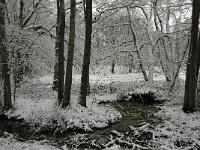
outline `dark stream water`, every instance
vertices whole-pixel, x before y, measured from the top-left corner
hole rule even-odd
[[[82,142],[81,143],[83,144],[78,147],[86,147],[92,148],[87,144],[92,142],[91,141],[95,139],[97,142],[101,142],[105,143],[107,142],[107,138],[112,130],[116,130],[121,133],[129,131],[129,126],[133,126],[136,127],[141,126],[141,125],[146,123],[155,124],[159,123],[161,120],[153,115],[153,114],[159,110],[154,106],[152,105],[145,105],[141,103],[138,103],[130,101],[120,101],[122,102],[107,103],[101,105],[110,105],[112,106],[119,111],[123,115],[123,119],[119,122],[114,123],[107,127],[102,129],[96,129],[89,133],[86,133],[82,131],[67,131],[63,133],[54,133],[54,131],[50,131],[36,132],[32,129],[28,126],[30,125],[24,123],[20,121],[14,121],[3,119],[0,120],[0,135],[1,137],[5,135],[5,132],[12,134],[16,138],[20,141],[37,140],[35,141],[47,140],[56,145],[59,146],[66,144],[72,147],[78,143]]]

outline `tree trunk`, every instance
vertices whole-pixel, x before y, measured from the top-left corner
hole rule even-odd
[[[59,28],[59,60],[58,58],[59,67],[58,72],[59,70],[58,86],[58,100],[59,104],[61,104],[63,99],[64,89],[64,42],[65,26],[65,5],[64,0],[59,0],[60,4],[59,2],[60,9],[60,13],[57,15],[60,15],[60,19],[59,23],[60,21]]]
[[[16,88],[19,87],[19,86],[23,79],[23,63],[21,61],[21,49],[18,49],[16,53],[15,63],[14,78],[15,89],[13,90],[15,91]],[[22,0],[20,0],[20,6],[19,10],[20,8],[19,19],[19,25],[21,30],[23,30],[23,19],[24,13],[23,15],[24,9],[24,1]]]
[[[0,91],[1,91],[1,80],[3,76],[2,76],[2,52],[0,51]],[[1,45],[0,45],[0,48],[1,48]],[[0,50],[2,50],[0,49]],[[1,38],[1,37],[0,37]],[[1,98],[1,97],[0,98]]]
[[[130,11],[128,7],[127,9],[129,20],[129,24],[133,38],[135,48],[139,61],[139,65],[145,80],[146,81],[148,81],[148,77],[144,67],[143,64],[141,56],[139,50],[137,41],[135,32],[134,28],[132,24],[132,21]]]
[[[163,39],[160,40],[160,45],[163,46],[163,51],[161,48],[160,53],[160,59],[161,57],[160,61],[162,68],[164,74],[167,82],[170,86],[172,80],[171,71],[168,65],[169,61],[170,61],[169,58],[167,51],[166,45],[165,44],[165,40]]]
[[[148,48],[148,52],[149,60],[148,59],[149,65],[149,69],[148,67],[149,72],[148,76],[148,80],[151,86],[153,82],[154,65],[154,61],[153,48],[152,50],[153,44],[153,38],[151,34],[151,24],[152,12],[152,8],[151,6],[149,16],[147,22],[148,20],[148,26],[147,31],[149,38],[150,43]]]
[[[86,28],[85,33],[85,44],[84,53],[82,69],[81,83],[80,100],[80,105],[86,107],[86,101],[87,91],[89,84],[89,67],[90,63],[91,47],[91,43],[92,25],[92,0],[85,0],[86,4],[85,17]]]
[[[157,7],[158,1],[159,0],[154,0],[156,1],[152,1],[153,5],[154,15],[154,21],[156,29],[156,31],[161,31],[163,34],[163,23],[159,14],[158,13]],[[160,29],[159,29],[157,21],[157,18],[160,26]]]
[[[70,29],[69,40],[68,53],[68,57],[66,71],[65,86],[65,90],[63,102],[62,106],[65,107],[69,105],[70,103],[71,90],[72,80],[73,61],[74,57],[74,49],[75,33],[75,25],[76,9],[76,0],[71,0],[71,4],[70,21]]]
[[[198,0],[193,0],[192,20],[192,25],[191,38],[191,42],[189,54],[188,60],[186,73],[185,90],[184,98],[183,111],[186,112],[191,112],[195,111],[195,107],[196,91],[198,75],[197,72],[198,71],[200,70],[197,70],[199,62],[198,63],[199,57],[199,49],[197,49],[198,33],[199,16],[200,8],[200,1]]]
[[[59,71],[59,58],[58,60],[59,56],[59,30],[60,22],[59,24],[60,18],[60,8],[59,4],[60,6],[59,0],[57,0],[57,12],[56,27],[56,34],[55,49],[55,55],[54,70],[54,75],[53,86],[53,90],[58,91],[58,87]]]
[[[170,25],[169,27],[170,14],[170,8],[169,4],[170,6],[170,2],[171,1],[167,0],[167,10],[166,23],[166,33],[169,33],[170,31],[170,27],[169,29]]]
[[[113,58],[111,66],[111,73],[114,74],[115,72],[115,64],[116,66],[115,58]]]
[[[113,51],[115,51],[115,37],[116,39],[115,34],[115,28],[113,25],[111,28],[111,42]],[[115,61],[116,57],[115,54],[112,59],[111,68],[111,73],[114,74],[115,73],[116,59]]]
[[[197,78],[199,75],[200,61],[200,37],[199,35],[198,40],[197,46],[198,54],[197,53],[198,58],[196,67],[195,71],[196,69],[196,74]],[[199,30],[199,34],[200,36],[200,32]]]
[[[157,5],[157,0],[155,1],[151,1],[153,4],[153,8],[154,18],[154,22],[156,29],[156,31],[159,31],[158,23],[157,22],[157,9],[156,11],[157,7],[156,9]]]
[[[12,107],[11,96],[11,92],[10,77],[9,62],[9,52],[7,51],[6,40],[5,22],[5,16],[6,4],[5,0],[0,0],[0,53],[2,65],[2,71],[3,89],[3,94],[4,106],[4,110],[7,110],[11,108]]]
[[[186,48],[183,53],[181,60],[181,61],[177,66],[176,72],[174,72],[174,74],[170,87],[169,91],[171,94],[173,90],[175,85],[178,78],[182,63],[183,62],[187,51],[189,47],[190,40],[188,38],[188,42]]]
[[[24,5],[24,1],[22,0],[20,0],[20,9],[19,20],[19,24],[22,30],[23,26],[23,17]]]

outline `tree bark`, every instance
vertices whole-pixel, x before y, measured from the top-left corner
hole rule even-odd
[[[198,33],[199,18],[200,6],[200,1],[198,0],[193,0],[192,20],[192,25],[191,38],[191,42],[189,54],[187,65],[186,75],[185,88],[184,100],[183,109],[184,112],[191,112],[195,111],[195,107],[196,91],[198,75],[197,72],[198,71],[200,70],[197,70],[199,62],[198,63],[199,57],[199,49],[197,49]]]
[[[54,76],[53,85],[53,89],[54,91],[58,91],[58,87],[59,71],[59,30],[60,22],[59,24],[60,20],[60,5],[59,0],[57,0],[57,12],[56,27],[56,34],[55,49],[55,55],[54,70]]]
[[[73,65],[74,53],[74,49],[75,33],[75,25],[76,9],[76,0],[71,0],[71,4],[70,21],[70,29],[69,38],[68,55],[66,71],[65,86],[65,90],[63,102],[62,106],[65,107],[69,105],[70,105],[71,88],[72,82],[72,75]]]
[[[65,5],[64,0],[59,0],[60,4],[60,13],[57,15],[60,15],[60,19],[59,23],[60,21],[59,28],[59,57],[58,61],[59,65],[59,71],[58,88],[58,100],[59,104],[61,104],[63,99],[64,89],[64,42],[65,26]]]
[[[84,53],[82,69],[81,83],[80,100],[80,105],[86,107],[86,102],[87,90],[89,86],[89,67],[90,63],[91,47],[91,43],[92,25],[92,0],[85,0],[86,3],[85,18],[86,27],[85,32],[85,44]]]
[[[11,108],[12,107],[11,96],[11,92],[10,77],[9,60],[9,53],[7,49],[6,43],[6,39],[5,22],[5,16],[6,4],[5,0],[0,0],[0,51],[2,71],[3,89],[3,94],[4,110],[7,110]]]

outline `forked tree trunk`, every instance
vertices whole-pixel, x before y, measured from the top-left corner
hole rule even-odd
[[[196,91],[198,75],[199,67],[198,68],[199,61],[198,63],[200,50],[197,48],[198,38],[198,31],[199,19],[200,5],[200,1],[198,0],[193,0],[192,20],[192,24],[191,39],[191,43],[188,60],[187,65],[186,75],[185,88],[184,100],[183,109],[184,112],[191,112],[195,111],[195,107]]]
[[[9,52],[7,51],[6,40],[5,22],[5,16],[6,4],[5,0],[0,0],[0,48],[1,64],[0,64],[2,67],[2,72],[3,90],[3,100],[4,106],[3,104],[4,110],[7,110],[11,108],[12,107],[11,96],[11,92],[10,77],[9,60]]]
[[[188,42],[185,50],[184,51],[179,64],[177,65],[176,72],[175,71],[173,77],[172,81],[170,85],[169,91],[171,94],[175,86],[176,82],[178,78],[182,63],[184,61],[186,54],[187,51],[189,47],[190,41],[188,38]]]
[[[89,84],[89,67],[90,63],[91,47],[91,43],[92,25],[92,0],[85,0],[86,4],[85,15],[85,21],[86,25],[85,36],[85,44],[84,53],[82,69],[81,83],[80,100],[80,105],[86,107],[86,100],[87,92]]]
[[[71,90],[72,80],[73,61],[74,57],[74,49],[75,33],[75,25],[76,9],[76,0],[71,0],[71,4],[70,21],[70,31],[69,38],[68,55],[66,71],[65,86],[65,90],[63,102],[62,107],[65,107],[69,105],[70,103]]]

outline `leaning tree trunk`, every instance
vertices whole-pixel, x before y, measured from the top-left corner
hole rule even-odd
[[[80,100],[80,105],[86,107],[86,100],[87,92],[89,85],[89,67],[90,63],[91,47],[91,43],[92,25],[92,0],[85,0],[86,4],[85,19],[86,26],[85,35],[85,44],[84,53],[82,69],[81,83]]]
[[[200,1],[198,0],[193,0],[192,20],[192,24],[191,39],[191,43],[188,60],[187,65],[186,77],[185,86],[184,102],[183,107],[183,111],[186,112],[193,112],[195,109],[196,90],[197,85],[198,73],[196,72],[200,71],[198,69],[197,71],[199,62],[198,63],[199,57],[199,51],[200,51],[197,47],[198,35],[199,15],[200,9]]]
[[[59,0],[60,4],[60,13],[57,15],[60,15],[60,19],[59,23],[60,21],[59,28],[59,57],[58,61],[59,65],[58,70],[59,74],[58,81],[58,100],[59,104],[61,104],[63,99],[64,89],[64,42],[65,26],[65,11],[64,0]]]
[[[139,65],[141,70],[144,77],[144,80],[147,81],[148,81],[148,77],[143,64],[141,56],[139,51],[138,44],[136,37],[136,35],[135,31],[131,17],[131,14],[129,9],[127,6],[127,11],[129,19],[129,25],[133,38],[133,40],[137,56],[139,61]]]
[[[11,98],[11,93],[10,76],[10,72],[8,62],[9,64],[9,52],[7,51],[6,40],[5,23],[5,16],[6,4],[5,0],[0,0],[0,49],[1,63],[3,64],[0,64],[2,67],[2,71],[3,88],[3,96],[4,110],[7,110],[11,108],[12,107]]]
[[[71,0],[71,4],[70,21],[70,31],[69,38],[68,55],[66,71],[65,86],[65,90],[63,102],[62,107],[65,107],[69,105],[70,103],[71,90],[72,80],[73,61],[74,57],[74,49],[75,33],[75,24],[76,8],[76,0]]]

